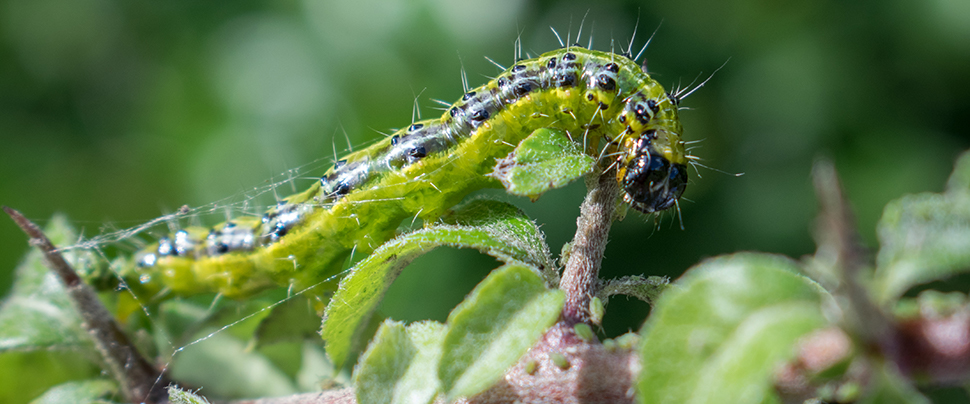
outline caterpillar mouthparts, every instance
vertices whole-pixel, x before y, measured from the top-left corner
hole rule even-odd
[[[673,163],[661,154],[651,152],[651,139],[657,136],[655,131],[648,131],[633,141],[634,155],[617,176],[625,192],[624,200],[637,210],[647,214],[662,211],[675,205],[686,189],[688,178],[686,165],[681,163]],[[624,156],[621,156],[621,164]]]

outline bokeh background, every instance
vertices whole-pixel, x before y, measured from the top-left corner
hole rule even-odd
[[[304,164],[330,159],[349,145],[361,146],[411,121],[415,98],[425,118],[439,114],[430,98],[455,101],[462,92],[460,73],[463,67],[473,87],[499,72],[483,56],[511,65],[516,37],[533,56],[559,46],[549,27],[574,38],[585,15],[583,44],[592,32],[594,49],[624,48],[637,27],[636,50],[660,26],[646,54],[653,75],[665,86],[688,85],[728,62],[704,87],[685,100],[682,116],[686,140],[703,140],[694,151],[710,167],[742,177],[705,169],[695,172],[681,205],[683,231],[675,214],[658,220],[633,213],[615,228],[604,266],[604,277],[644,273],[675,277],[703,258],[741,250],[776,252],[797,258],[814,251],[810,230],[816,207],[809,177],[812,162],[820,157],[833,158],[842,176],[866,242],[876,247],[875,225],[886,202],[908,192],[941,191],[957,153],[970,147],[970,4],[967,0],[769,1],[743,0],[636,1],[422,0],[242,0],[234,2],[77,0],[1,0],[0,5],[0,203],[14,207],[41,223],[62,211],[89,236],[140,224],[183,205],[200,206],[245,192]],[[444,319],[448,312],[496,263],[472,251],[439,250],[419,260],[395,285],[381,311],[400,320]],[[536,203],[512,199],[543,225],[555,253],[572,236],[584,186],[576,185],[547,194]],[[18,386],[24,396],[35,396],[52,383],[89,374],[90,366],[66,368],[46,353],[0,357],[1,367],[31,369],[43,375],[37,386]],[[0,295],[8,289],[14,267],[27,248],[25,237],[9,221],[0,218]],[[649,308],[643,303],[617,297],[609,307],[603,335],[612,336],[640,326]],[[298,171],[298,187],[308,186],[318,172]],[[215,215],[200,219],[213,224],[225,219]]]

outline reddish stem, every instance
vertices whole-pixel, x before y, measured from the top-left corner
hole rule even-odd
[[[587,186],[592,185],[581,207],[581,214],[577,221],[577,229],[559,288],[566,294],[566,301],[561,315],[562,321],[569,324],[590,323],[589,304],[599,285],[598,273],[600,269],[620,191],[613,170],[609,170],[596,178],[587,180]]]

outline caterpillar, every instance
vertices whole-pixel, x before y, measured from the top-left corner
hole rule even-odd
[[[367,254],[394,236],[402,221],[418,218],[429,224],[476,189],[500,186],[489,174],[497,160],[507,156],[520,141],[539,128],[563,129],[592,156],[618,156],[601,159],[600,164],[617,164],[616,178],[623,191],[623,199],[634,209],[648,214],[672,207],[687,187],[685,142],[681,140],[682,127],[678,117],[678,95],[669,93],[629,56],[569,46],[515,64],[484,85],[466,92],[438,118],[414,122],[371,146],[341,158],[309,189],[285,198],[260,217],[239,217],[212,227],[187,227],[141,250],[116,270],[124,278],[140,279],[143,286],[180,294],[217,292],[229,297],[243,297],[275,285],[306,287],[337,273],[351,253]]]

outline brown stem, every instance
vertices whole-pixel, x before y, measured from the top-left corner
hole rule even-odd
[[[587,178],[587,185],[591,187],[581,207],[581,214],[577,221],[577,230],[573,240],[569,257],[560,284],[560,289],[567,295],[562,314],[562,320],[569,324],[581,323],[589,323],[590,317],[588,310],[590,301],[595,294],[599,282],[598,276],[615,210],[620,191],[615,176],[615,170],[610,170],[594,178]]]
[[[98,298],[96,292],[84,283],[38,226],[25,217],[17,210],[4,206],[3,209],[30,238],[30,244],[37,246],[43,253],[48,267],[61,279],[69,296],[83,320],[82,326],[89,332],[97,349],[104,360],[107,368],[119,383],[126,402],[151,403],[167,402],[164,386],[169,384],[154,367],[136,349]]]
[[[868,344],[884,344],[891,326],[888,318],[873,302],[860,280],[861,272],[867,267],[866,251],[860,242],[861,238],[856,229],[855,219],[850,206],[843,194],[841,185],[835,167],[830,161],[822,160],[813,165],[812,176],[820,206],[820,212],[816,233],[818,247],[817,258],[828,255],[831,266],[837,273],[831,274],[837,281],[835,292],[836,296],[844,298],[847,318],[845,323],[851,332]]]

